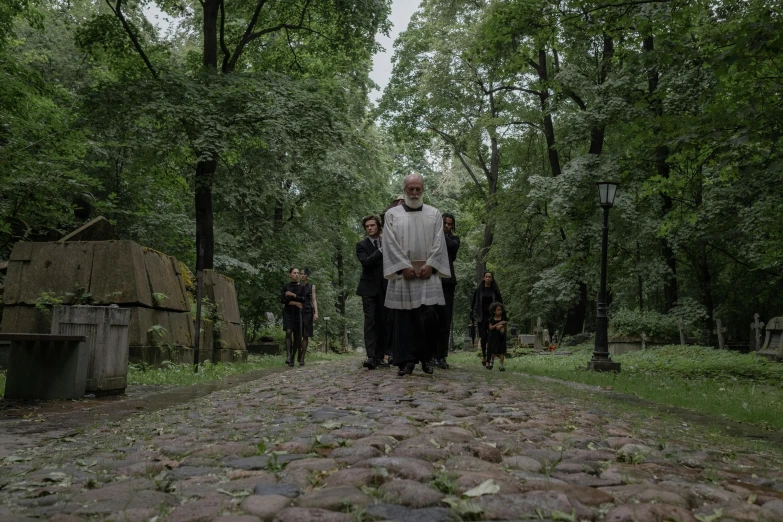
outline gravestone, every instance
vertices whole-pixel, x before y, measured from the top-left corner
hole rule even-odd
[[[776,317],[768,321],[766,327],[766,336],[764,344],[759,354],[773,360],[783,361],[783,317]]]
[[[520,345],[527,346],[531,346],[535,344],[535,340],[536,336],[532,334],[523,334],[519,335],[519,341]]]
[[[678,326],[680,341],[681,346],[685,346],[686,342],[685,343],[685,338],[684,327],[682,318],[678,318]]]
[[[716,329],[712,333],[716,334],[718,339],[719,349],[723,350],[725,346],[723,334],[728,330],[724,327],[722,327],[720,319],[715,319],[716,325]]]
[[[761,332],[765,325],[764,323],[759,320],[760,316],[757,312],[754,316],[754,322],[750,326],[754,333],[753,337],[755,341],[755,351],[760,351],[761,347]]]
[[[543,350],[544,344],[544,330],[541,324],[541,319],[539,316],[537,319],[536,326],[533,330],[534,336],[534,349],[537,351]]]

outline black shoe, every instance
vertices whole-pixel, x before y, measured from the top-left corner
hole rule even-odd
[[[415,364],[413,363],[406,363],[408,364],[398,366],[399,370],[397,375],[401,377],[412,374]]]
[[[421,363],[422,367],[422,371],[427,374],[431,374],[435,373],[433,368],[429,363],[425,363],[423,360]]]
[[[376,362],[376,366],[386,368],[388,368],[390,365],[388,361],[383,359],[378,359]]]
[[[501,365],[499,369],[499,371],[503,371],[502,372],[506,371],[503,365]]]
[[[435,366],[436,366],[441,369],[448,369],[448,365],[446,362],[445,358],[441,358],[436,361]]]
[[[491,370],[493,369],[493,361],[491,361],[487,364],[486,369]]]
[[[299,364],[300,367],[303,367],[305,365],[304,361],[300,361]]]
[[[363,367],[367,368],[368,370],[372,370],[376,369],[376,365],[375,361],[371,358],[369,358],[363,363]]]

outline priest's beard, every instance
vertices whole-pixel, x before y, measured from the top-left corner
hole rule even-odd
[[[409,208],[416,209],[420,208],[423,204],[423,199],[421,196],[417,198],[409,197],[410,196],[405,196],[405,203]]]

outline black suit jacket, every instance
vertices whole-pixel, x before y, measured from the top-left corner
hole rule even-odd
[[[382,251],[374,246],[368,237],[356,243],[356,254],[358,259],[362,266],[362,271],[356,293],[358,296],[371,297],[376,296],[380,291],[385,290],[388,283],[383,276],[383,262]]]

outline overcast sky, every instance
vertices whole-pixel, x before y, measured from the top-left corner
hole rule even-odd
[[[410,18],[419,5],[419,0],[393,0],[392,11],[390,18],[393,26],[390,32],[390,37],[380,36],[376,39],[385,50],[385,52],[376,54],[373,60],[373,69],[370,75],[374,82],[380,86],[380,90],[371,92],[370,95],[371,100],[375,101],[380,98],[384,89],[388,82],[392,71],[393,44],[398,35],[407,28]]]

